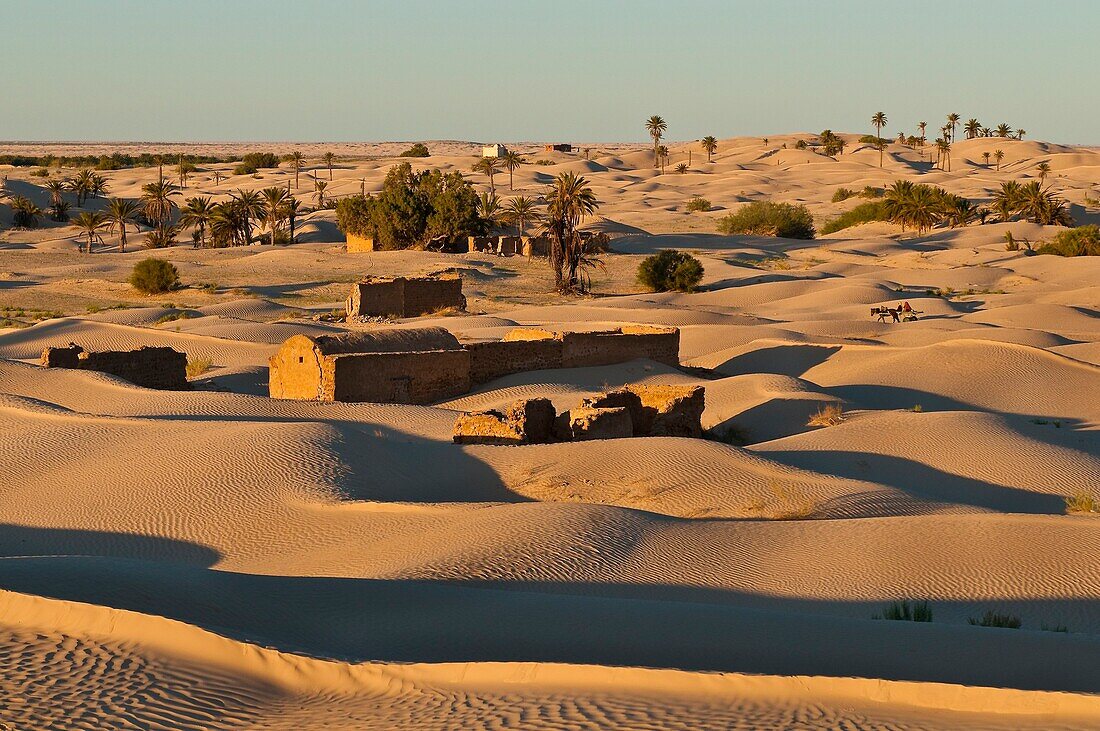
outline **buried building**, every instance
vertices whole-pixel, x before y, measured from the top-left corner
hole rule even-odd
[[[345,306],[348,317],[369,316],[414,317],[447,309],[465,310],[466,300],[462,292],[462,279],[458,276],[440,276],[433,275],[418,277],[369,277],[353,284]]]
[[[130,351],[86,351],[80,346],[72,344],[66,347],[48,347],[42,352],[41,363],[44,367],[89,370],[110,374],[146,388],[170,390],[180,390],[189,388],[187,377],[187,355],[168,347],[144,347]]]
[[[563,332],[532,328],[516,328],[502,340],[462,344],[444,328],[391,329],[311,337],[299,334],[287,340],[269,362],[269,391],[270,397],[327,401],[425,404],[462,395],[474,386],[508,374],[534,370],[609,365],[641,358],[678,366],[679,332],[677,328],[634,325],[610,331],[584,332]]]

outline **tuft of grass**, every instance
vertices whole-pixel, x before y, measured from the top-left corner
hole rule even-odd
[[[1046,631],[1062,633],[1068,633],[1068,627],[1060,624],[1050,625],[1044,623],[1040,626],[1042,631]]]
[[[822,406],[814,415],[813,413],[807,423],[808,426],[825,427],[840,424],[845,418],[841,405],[836,403],[830,403]]]
[[[988,609],[980,618],[972,617],[968,618],[968,624],[976,626],[1019,629],[1022,623],[1019,617],[1012,615],[999,613]]]
[[[464,314],[461,310],[454,306],[442,306],[426,314],[427,317],[449,317]]]
[[[859,194],[858,192],[844,187],[839,187],[834,193],[831,199],[833,203],[837,203],[842,202]]]
[[[196,358],[187,360],[186,373],[188,378],[193,378],[204,374],[209,371],[213,364],[211,358]]]
[[[185,319],[190,319],[194,317],[192,313],[184,311],[167,314],[157,319],[154,323],[155,327],[165,323]]]
[[[884,608],[883,613],[873,618],[893,621],[933,622],[933,614],[930,604],[926,601],[917,601],[902,600],[892,602]]]
[[[777,500],[777,506],[771,513],[769,517],[775,520],[804,520],[812,518],[817,514],[819,507],[818,503],[808,495],[789,490],[776,480],[770,480],[769,488]]]
[[[1064,498],[1066,514],[1095,514],[1100,513],[1100,502],[1090,493],[1083,490],[1079,490],[1072,495]]]
[[[916,404],[912,407],[911,407],[910,411],[916,413],[920,413],[924,410],[921,404]]]

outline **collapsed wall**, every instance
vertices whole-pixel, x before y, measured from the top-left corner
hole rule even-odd
[[[638,359],[649,359],[678,366],[679,329],[667,327],[625,326],[619,330],[582,333],[558,332],[535,328],[516,328],[499,341],[461,343],[444,328],[393,329],[313,337],[298,335],[289,338],[269,361],[269,392],[272,397],[329,401],[401,403],[428,403],[467,393],[472,387],[506,375],[535,370],[606,365]]]
[[[187,355],[168,347],[145,347],[130,351],[86,351],[78,345],[71,344],[66,347],[49,347],[44,350],[41,359],[42,366],[89,370],[110,374],[145,388],[169,390],[180,390],[189,388],[186,372]]]
[[[449,308],[465,310],[466,300],[462,293],[462,279],[457,276],[425,276],[421,277],[369,277],[352,285],[350,294],[345,303],[348,317],[369,316],[415,317]]]

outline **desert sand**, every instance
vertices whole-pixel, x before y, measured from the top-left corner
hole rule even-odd
[[[36,231],[11,230],[6,200],[0,203],[0,536],[0,729],[462,729],[1082,729],[1100,726],[1100,518],[1066,514],[1065,498],[1080,492],[1100,499],[1100,260],[1006,251],[1004,233],[1041,243],[1058,228],[1006,222],[916,233],[878,222],[807,241],[715,234],[717,218],[750,199],[804,203],[820,224],[861,201],[830,202],[836,187],[884,186],[899,178],[931,183],[980,202],[1005,180],[1032,180],[1041,161],[1078,224],[1100,222],[1100,151],[1028,140],[962,139],[952,147],[952,172],[931,171],[912,148],[890,144],[881,169],[877,151],[855,140],[835,159],[793,147],[803,135],[723,139],[711,164],[696,143],[671,144],[672,163],[662,175],[645,146],[592,144],[590,158],[516,144],[533,161],[514,172],[514,194],[536,195],[561,171],[585,175],[602,204],[589,226],[614,237],[591,297],[561,298],[543,260],[416,251],[346,254],[331,210],[300,220],[300,244],[211,250],[180,246],[154,252],[176,264],[186,288],[149,298],[126,283],[132,264],[149,255],[132,233],[132,252],[77,253],[76,229],[47,221]],[[517,324],[584,329],[632,322],[681,327],[681,369],[649,361],[512,374],[448,402],[424,406],[279,401],[266,398],[267,359],[287,337],[357,326],[315,318],[340,307],[350,282],[367,275],[448,271],[463,275],[468,312],[382,326],[442,325],[463,339],[499,337]],[[544,395],[563,409],[612,385],[695,382],[706,387],[705,440],[652,438],[506,447],[451,444],[456,413]],[[42,348],[72,342],[94,350],[166,345],[213,364],[184,392],[151,391],[101,373],[38,367]],[[330,195],[376,190],[405,142],[375,145],[301,145],[318,177],[329,178],[315,156],[337,153]],[[633,278],[641,257],[666,247],[691,251],[707,269],[699,293],[647,293]],[[201,166],[184,193],[224,200],[232,190],[293,183],[288,167],[213,181],[214,166]],[[486,191],[487,179],[469,172],[479,145],[442,141],[414,166],[461,170]],[[0,145],[0,154],[91,154],[125,149],[124,145]],[[158,171],[140,168],[106,172],[111,194],[135,198]],[[46,205],[48,196],[27,168],[2,168],[7,190]],[[927,600],[935,615],[931,623],[878,620],[889,603]],[[868,311],[906,301],[924,314],[916,322],[880,323]],[[224,154],[293,146],[177,145],[167,151]],[[1020,617],[1021,629],[972,626],[988,610]],[[829,404],[842,407],[840,424],[809,427],[810,417]],[[686,212],[695,195],[712,201],[711,212]],[[1006,152],[999,171],[982,160],[994,148]],[[513,195],[502,172],[497,193]]]

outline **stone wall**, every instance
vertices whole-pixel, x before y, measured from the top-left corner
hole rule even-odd
[[[371,237],[366,237],[355,234],[349,233],[346,236],[346,251],[349,253],[362,253],[375,251],[374,239]]]
[[[64,348],[47,348],[42,354],[42,365],[49,367],[75,368],[107,373],[146,388],[172,390],[180,390],[189,388],[186,374],[187,358],[186,354],[167,347],[144,347],[131,351],[110,351],[88,352],[75,344]]]
[[[462,281],[460,277],[387,277],[383,278],[369,278],[353,284],[346,305],[347,316],[378,316],[415,317],[446,308],[465,309],[466,301],[462,293]]]
[[[646,358],[674,366],[679,365],[679,330],[675,328],[661,328],[641,326],[625,326],[616,331],[563,333],[562,367],[585,367],[615,364],[641,358]]]
[[[481,384],[508,374],[536,370],[562,368],[561,340],[551,338],[539,340],[508,340],[468,343],[463,346],[471,354],[470,379],[473,384]]]
[[[464,350],[350,354],[323,357],[321,364],[321,401],[425,404],[465,394],[470,390],[470,354]]]

